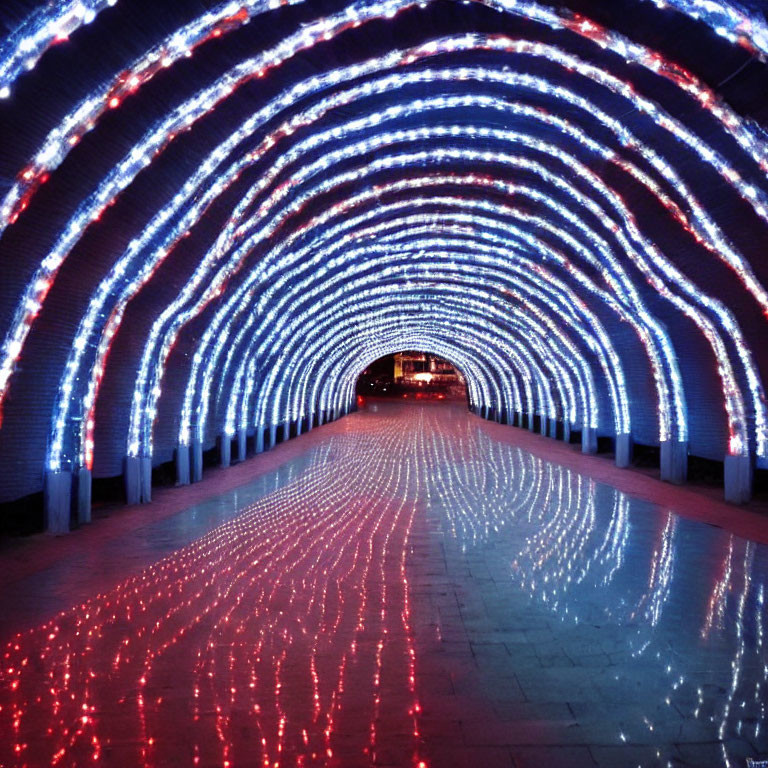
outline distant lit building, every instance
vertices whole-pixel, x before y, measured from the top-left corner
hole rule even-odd
[[[428,353],[418,352],[403,352],[394,355],[394,379],[396,383],[408,385],[420,384],[441,385],[449,387],[457,385],[464,385],[464,379],[451,363],[437,356]]]

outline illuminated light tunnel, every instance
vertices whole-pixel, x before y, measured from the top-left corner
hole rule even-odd
[[[658,447],[661,479],[684,483],[689,455],[724,463],[724,498],[740,504],[751,499],[754,471],[768,469],[767,345],[768,119],[765,108],[768,26],[754,4],[687,0],[521,2],[514,0],[342,2],[228,1],[201,13],[197,2],[149,3],[142,0],[78,0],[33,7],[10,23],[0,50],[0,104],[4,178],[0,215],[0,344],[0,503],[44,492],[45,527],[55,534],[90,520],[92,479],[123,476],[128,503],[150,501],[153,467],[173,460],[180,485],[201,480],[204,452],[218,445],[222,465],[342,416],[355,408],[354,383],[367,363],[402,349],[428,350],[453,362],[467,380],[469,408],[480,416],[568,439],[577,432],[587,454],[609,437],[620,467],[631,465],[633,445]]]

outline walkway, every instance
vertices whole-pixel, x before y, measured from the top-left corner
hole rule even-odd
[[[768,548],[594,481],[608,464],[520,430],[484,423],[457,406],[377,404],[192,487],[163,495],[151,506],[123,513],[64,539],[33,541],[1,555],[0,635],[7,640],[0,677],[0,765],[209,766],[518,766],[744,766],[747,757],[768,756],[764,701],[768,701],[768,653],[763,645]],[[641,496],[662,493],[692,512],[691,494],[624,472]],[[731,511],[737,528],[766,535],[756,513]],[[717,519],[729,510],[704,498],[697,512]],[[547,448],[557,463],[540,458]]]

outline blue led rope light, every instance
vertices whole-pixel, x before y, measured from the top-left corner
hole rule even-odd
[[[754,403],[759,403],[762,394],[761,385],[750,359],[749,350],[737,334],[733,342],[737,349],[737,354],[741,359]],[[743,453],[749,449],[748,441],[743,431],[732,430],[729,450],[736,454]],[[757,406],[755,410],[758,423],[757,437],[758,455],[762,455],[764,451],[764,415]],[[736,327],[732,317],[722,312],[716,307],[708,306],[719,316],[718,318],[729,331],[733,331]],[[727,403],[729,396],[733,396],[733,388],[730,381],[724,381],[724,388]],[[715,344],[714,326],[704,321],[703,326]],[[582,31],[592,39],[596,39],[593,34],[595,27],[587,25]],[[740,177],[736,178],[727,169],[724,174],[730,181],[739,182]],[[754,199],[756,194],[750,194],[749,189],[745,188],[746,197]],[[753,153],[752,157],[758,162],[762,162],[761,155]],[[633,49],[634,53],[630,54],[629,59],[637,58],[637,49]],[[744,139],[745,133],[741,133],[740,144]],[[725,346],[720,345],[722,353]],[[652,70],[654,65],[647,64]],[[763,215],[757,207],[758,214]],[[568,24],[567,28],[574,31]]]

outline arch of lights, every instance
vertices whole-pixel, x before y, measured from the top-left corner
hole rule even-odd
[[[768,143],[760,129],[733,110],[706,83],[661,54],[569,11],[509,0],[482,0],[481,4],[548,30],[547,41],[473,32],[444,36],[338,67],[285,86],[221,139],[114,258],[84,310],[54,397],[44,468],[49,475],[89,474],[94,464],[101,385],[127,312],[190,233],[207,224],[215,207],[237,195],[223,227],[175,297],[157,306],[136,371],[128,425],[121,424],[128,462],[154,457],[154,426],[164,407],[177,409],[177,451],[224,436],[339,415],[351,407],[356,362],[401,340],[450,352],[467,377],[471,405],[487,415],[524,411],[615,436],[631,436],[633,411],[653,413],[658,444],[684,456],[692,427],[685,381],[670,312],[693,326],[709,348],[728,431],[721,453],[740,472],[768,464],[768,417],[753,328],[745,325],[713,285],[699,282],[652,234],[658,220],[703,257],[721,264],[736,277],[749,303],[768,318],[768,292],[739,242],[699,197],[684,165],[694,161],[738,197],[756,233],[768,224]],[[83,198],[21,290],[0,354],[0,414],[13,403],[6,398],[52,286],[89,228],[182,135],[216,113],[248,83],[268,79],[297,54],[340,42],[368,24],[431,5],[435,0],[353,3],[290,32],[274,47],[245,59],[172,107]],[[0,202],[0,234],[13,229],[42,187],[108,112],[118,109],[164,71],[251,21],[293,3],[255,0],[217,6],[167,37],[72,109],[49,133]],[[0,96],[11,102],[13,81],[36,65],[47,49],[92,22],[115,0],[58,3],[27,20],[0,48]],[[763,57],[767,27],[735,4],[648,0],[709,24],[716,34]],[[646,358],[656,401],[637,403],[613,332],[616,322],[631,328]],[[178,340],[204,323],[192,360],[181,362],[173,352]],[[186,369],[182,397],[163,398],[168,366]],[[650,197],[658,212],[638,214],[618,177]],[[655,101],[627,72],[664,82],[664,97]],[[643,130],[621,119],[627,108],[643,118]],[[462,346],[452,345],[449,328],[462,328]],[[581,41],[578,56],[567,49],[570,37]]]
[[[320,332],[320,324],[317,313],[328,303],[331,307],[335,317],[328,332],[333,333],[340,325],[338,308],[350,303],[344,300],[344,294],[352,289],[355,303],[358,296],[361,304],[371,292],[380,295],[384,302],[392,303],[390,283],[394,280],[391,273],[410,269],[407,277],[416,284],[414,289],[424,291],[419,285],[440,280],[454,284],[455,288],[446,294],[446,300],[463,293],[468,297],[489,298],[487,290],[494,287],[490,281],[485,284],[483,292],[472,288],[472,282],[484,272],[473,262],[461,269],[454,263],[451,270],[419,265],[414,266],[412,260],[402,261],[402,256],[398,256],[399,267],[390,266],[383,260],[375,262],[377,273],[365,280],[351,280],[348,274],[339,275],[343,287],[317,301],[307,319],[311,322],[314,331]],[[575,351],[574,345],[564,333],[561,337],[550,317],[539,315],[541,322],[537,321],[536,305],[527,307],[528,313],[511,310],[500,301],[501,307],[475,305],[467,302],[467,315],[485,314],[485,324],[491,326],[496,322],[508,321],[509,327],[501,336],[514,335],[514,329],[522,322],[524,331],[534,338],[542,338],[549,347],[545,324],[552,334],[552,354],[561,355],[563,347],[573,355]],[[589,368],[573,365],[579,373],[584,413],[593,415],[585,420],[586,426],[596,428],[596,398]],[[281,331],[277,341],[272,340],[269,345],[276,349],[276,354],[283,355],[282,346],[297,339],[296,322]],[[396,307],[401,298],[405,298],[407,291],[398,287],[394,302]],[[354,303],[349,310],[353,324],[358,310]],[[499,291],[507,290],[512,295],[508,282],[497,286]],[[326,342],[321,337],[320,343],[336,350],[336,343]],[[365,290],[360,284],[374,282],[375,287]],[[360,324],[365,326],[369,319],[364,315],[360,315]],[[270,379],[276,380],[274,373],[276,366],[270,366]],[[307,334],[302,340],[308,341],[315,334]],[[283,379],[279,386],[284,386],[287,379]],[[565,360],[572,361],[566,354]]]
[[[55,45],[64,42],[83,25],[90,24],[101,11],[116,4],[118,0],[71,0],[51,5],[32,14],[19,25],[0,46],[0,98],[9,98],[14,81],[24,72],[32,70],[45,52]],[[182,56],[189,56],[195,48],[213,37],[219,37],[250,21],[254,16],[284,4],[287,0],[241,0],[241,2],[228,2],[215,7],[175,33],[130,66],[128,76],[123,75],[108,93],[122,85],[127,93],[150,80],[160,68],[166,68]],[[768,56],[768,26],[763,19],[753,17],[736,3],[718,3],[711,0],[647,0],[661,8],[673,7],[678,11],[707,24],[719,35],[754,52],[762,58]],[[517,9],[517,2],[487,3],[500,10],[522,14],[553,25],[556,10],[542,8],[533,3]],[[584,34],[601,31],[597,24],[582,22]],[[290,0],[292,5],[303,0]],[[422,0],[422,6],[429,0]]]
[[[461,314],[452,306],[445,307],[443,302],[439,302],[437,307],[429,309],[435,314],[436,318],[435,324],[449,327],[461,321]],[[490,407],[499,407],[509,400],[507,385],[503,394],[498,384],[495,386],[482,389],[483,399]],[[355,341],[354,338],[355,334],[362,335],[360,329],[354,327],[357,322],[354,318],[351,322],[354,329],[352,333],[353,339],[348,340],[345,348],[344,341],[340,342],[337,337],[342,331],[336,330],[332,337],[336,342],[338,347],[350,354],[349,347],[354,348]],[[422,312],[425,305],[425,299],[428,298],[421,293],[415,302],[411,303],[405,301],[403,307],[406,311],[410,310],[411,317],[416,314]],[[282,385],[277,385],[275,395],[276,401],[273,413],[273,417],[279,413],[280,393],[282,389]],[[548,391],[544,393],[548,410],[554,409],[554,405],[551,397]],[[310,348],[313,354],[316,354],[316,349],[324,345],[322,337],[314,340],[314,349]],[[337,313],[330,319],[335,325],[342,325],[342,320]],[[546,378],[539,368],[537,379],[540,382]],[[488,343],[492,337],[488,335],[479,337]],[[464,326],[458,325],[457,332],[465,332]],[[531,362],[529,364],[531,368],[538,368],[537,363]],[[306,353],[300,348],[296,354],[298,356]],[[468,314],[477,309],[477,307],[470,307]],[[486,324],[490,323],[489,318],[483,318]],[[312,358],[304,365],[312,365]],[[401,318],[398,322],[407,326],[407,321],[405,324]],[[313,339],[308,339],[306,343],[309,344]],[[537,340],[538,344],[542,344],[542,340]],[[397,309],[398,317],[402,317]],[[376,330],[376,324],[374,324],[374,333]],[[324,401],[321,395],[321,404]],[[323,367],[327,368],[323,362]]]

